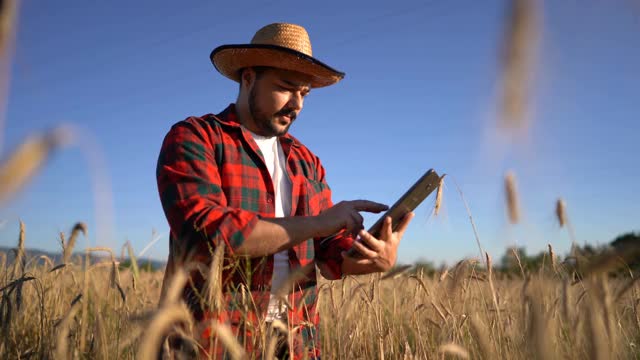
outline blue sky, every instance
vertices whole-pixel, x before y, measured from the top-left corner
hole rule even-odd
[[[74,146],[57,153],[23,193],[0,210],[0,245],[14,245],[20,218],[27,225],[27,246],[58,250],[58,231],[68,232],[77,220],[89,223],[91,245],[105,245],[117,249],[128,239],[138,252],[150,242],[153,228],[163,237],[144,255],[160,259],[167,258],[168,229],[157,194],[154,170],[161,141],[172,124],[190,116],[218,112],[236,99],[237,85],[215,72],[207,57],[213,48],[224,43],[247,43],[260,26],[281,21],[302,24],[309,31],[315,56],[348,75],[336,86],[314,90],[291,131],[323,160],[336,201],[365,198],[390,204],[429,167],[447,175],[442,216],[430,217],[434,198],[421,205],[400,247],[399,260],[405,262],[423,258],[439,264],[478,254],[470,222],[456,184],[463,192],[477,226],[481,242],[494,258],[501,256],[506,245],[517,244],[535,253],[550,243],[560,252],[565,252],[571,242],[554,220],[554,202],[560,196],[566,199],[579,242],[606,243],[620,233],[640,229],[640,171],[636,141],[640,127],[640,6],[630,1],[546,1],[543,8],[541,41],[530,128],[525,136],[511,137],[496,130],[497,63],[505,1],[294,2],[281,0],[248,2],[176,1],[45,2],[23,1],[21,6],[2,150],[5,155],[29,134],[63,122],[73,124],[86,134],[85,141],[104,158],[100,173],[91,170],[80,147]],[[524,221],[514,226],[507,223],[502,189],[504,172],[511,168],[516,172]],[[101,202],[97,213],[91,174],[103,181],[99,193],[111,201]],[[96,218],[109,225],[104,237],[96,239]],[[367,224],[372,224],[376,216],[366,216]]]

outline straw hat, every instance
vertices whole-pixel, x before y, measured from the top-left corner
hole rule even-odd
[[[274,23],[266,26],[257,31],[250,44],[223,45],[216,48],[211,52],[210,58],[214,66],[220,73],[236,82],[240,82],[240,70],[245,67],[258,66],[267,66],[300,72],[311,76],[311,87],[316,88],[331,85],[341,80],[345,74],[330,67],[312,56],[312,50],[310,40],[307,32],[302,26],[286,23]]]

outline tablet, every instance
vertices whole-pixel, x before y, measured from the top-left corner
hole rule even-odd
[[[440,176],[431,168],[417,180],[381,217],[370,228],[368,232],[378,239],[379,233],[384,223],[385,217],[390,216],[392,220],[392,227],[395,232],[404,216],[415,209],[421,203],[438,187],[440,180]],[[351,256],[356,256],[360,254],[353,248],[346,253]]]

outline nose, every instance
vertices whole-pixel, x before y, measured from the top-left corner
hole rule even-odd
[[[301,93],[299,92],[294,92],[291,97],[289,102],[289,106],[297,112],[301,110],[303,106],[304,99]]]

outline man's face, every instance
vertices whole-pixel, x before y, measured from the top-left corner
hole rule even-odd
[[[304,98],[310,91],[308,79],[302,74],[296,72],[278,69],[266,69],[257,76],[253,76],[253,81],[249,86],[248,104],[250,113],[257,128],[257,133],[263,136],[281,136],[286,134],[303,107]]]

